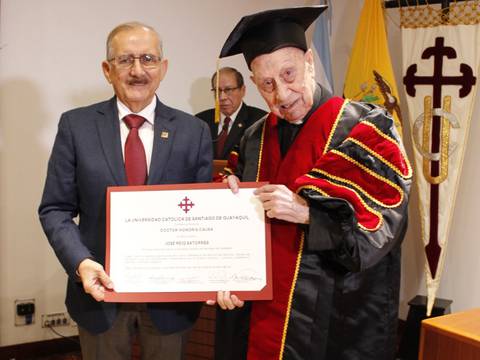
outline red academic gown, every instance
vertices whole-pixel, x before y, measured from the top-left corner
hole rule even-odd
[[[400,245],[407,225],[407,202],[411,178],[411,169],[390,116],[382,109],[371,105],[349,102],[339,98],[332,98],[317,108],[303,126],[283,158],[280,153],[277,117],[273,114],[248,129],[242,141],[237,172],[243,181],[268,181],[273,184],[283,184],[307,199],[310,207],[310,224],[306,226],[273,219],[271,228],[272,238],[273,300],[252,302],[247,360],[294,359],[310,359],[339,360],[344,359],[387,360],[392,358],[395,344],[400,268]]]

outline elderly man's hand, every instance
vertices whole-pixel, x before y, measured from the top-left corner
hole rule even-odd
[[[268,217],[296,223],[309,224],[309,206],[305,199],[294,193],[284,185],[275,185],[269,184],[256,189],[255,193],[261,201]]]
[[[231,190],[235,195],[237,192],[238,194],[240,181],[238,177],[234,175],[229,175],[225,180],[224,178],[224,182],[226,182]]]
[[[216,301],[214,300],[207,300],[206,303],[208,305],[213,305],[216,303],[224,310],[232,310],[236,308],[240,308],[244,306],[244,301],[240,300],[236,295],[230,294],[230,291],[218,291],[217,293],[217,297]]]
[[[113,283],[109,277],[104,270],[102,265],[90,259],[84,259],[79,265],[77,271],[80,278],[82,282],[85,292],[89,294],[97,301],[103,301],[105,294],[105,289],[113,289]]]

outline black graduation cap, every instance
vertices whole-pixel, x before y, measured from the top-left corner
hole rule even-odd
[[[220,58],[243,53],[249,68],[252,60],[256,57],[263,54],[267,54],[284,47],[296,47],[305,51],[309,48],[306,43],[305,32],[310,25],[327,7],[327,5],[287,8],[264,11],[254,14],[242,17],[227,39],[220,53]]]

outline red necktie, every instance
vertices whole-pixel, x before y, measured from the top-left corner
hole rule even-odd
[[[221,158],[226,140],[228,135],[228,129],[231,119],[230,117],[226,117],[223,124],[222,129],[220,133],[217,138],[216,148],[216,152],[217,158]]]
[[[147,170],[146,157],[144,147],[138,133],[138,129],[145,122],[145,118],[133,114],[131,114],[124,117],[123,120],[130,130],[125,145],[125,167],[128,185],[144,185],[147,178]]]

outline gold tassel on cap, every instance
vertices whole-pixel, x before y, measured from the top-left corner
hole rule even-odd
[[[219,66],[220,58],[217,59],[216,68],[216,76],[215,81],[216,79],[215,90],[215,116],[214,118],[215,124],[218,124],[220,120],[220,113],[219,94]]]

